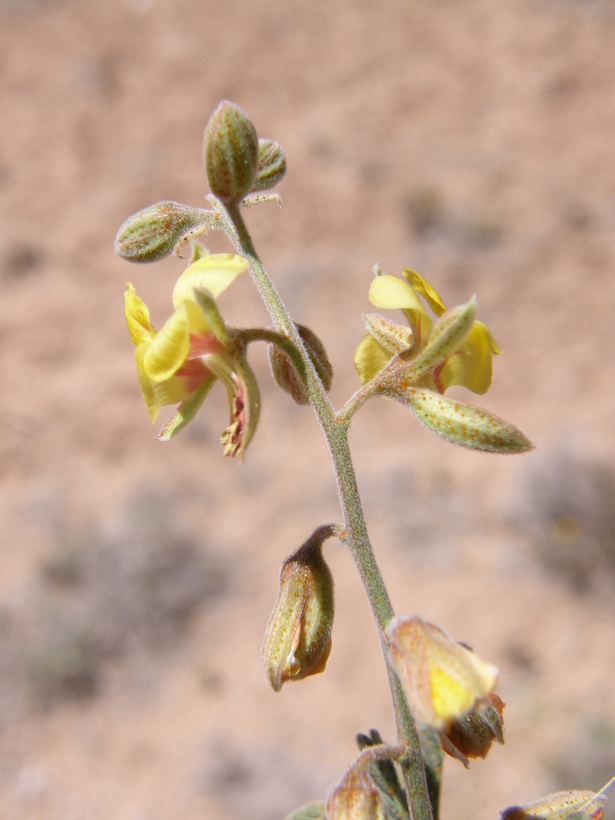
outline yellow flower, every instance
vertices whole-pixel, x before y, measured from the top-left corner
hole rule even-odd
[[[222,381],[228,393],[231,422],[222,438],[226,454],[241,457],[256,426],[260,408],[259,394],[254,376],[244,356],[243,347],[231,336],[213,301],[249,266],[244,258],[234,254],[217,254],[200,257],[187,268],[176,282],[173,293],[174,312],[158,332],[152,324],[148,308],[138,296],[132,284],[128,283],[125,298],[125,313],[132,340],[136,346],[136,366],[142,393],[152,421],[156,419],[161,406],[179,404],[177,411],[161,431],[159,437],[166,440],[183,428],[195,415],[216,380]]]
[[[464,645],[456,642],[441,628],[417,616],[393,618],[386,630],[391,658],[404,688],[413,712],[420,721],[437,730],[445,729],[472,710],[492,693],[498,674],[497,668],[486,662]]]
[[[380,317],[366,316],[369,332],[363,339],[355,352],[355,366],[364,385],[388,365],[395,355],[404,351],[417,355],[427,345],[434,322],[422,300],[426,302],[436,317],[442,316],[447,309],[439,294],[426,280],[413,270],[407,269],[403,271],[404,279],[378,272],[370,287],[369,299],[376,307],[388,309],[402,309],[407,319],[411,329],[402,327]],[[430,373],[419,380],[415,386],[424,387],[442,393],[452,385],[461,385],[478,394],[486,393],[492,381],[492,355],[502,352],[486,325],[479,321],[474,321],[462,344],[441,364]]]

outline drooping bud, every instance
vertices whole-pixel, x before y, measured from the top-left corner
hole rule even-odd
[[[210,212],[204,210],[185,206],[173,201],[163,201],[142,210],[128,218],[119,229],[115,243],[115,250],[118,255],[129,261],[138,262],[150,262],[155,261],[171,253],[177,244],[190,232],[199,226],[207,224]]]
[[[367,329],[370,335],[383,347],[391,354],[396,355],[402,352],[411,350],[414,343],[414,335],[412,330],[409,326],[401,325],[385,317],[378,314],[364,314],[363,318]]]
[[[204,163],[211,192],[226,204],[239,203],[251,190],[256,176],[259,157],[259,142],[255,128],[248,116],[240,107],[228,101],[222,101],[211,117],[205,131],[204,140]]]
[[[327,817],[336,820],[386,820],[387,815],[384,800],[371,777],[367,766],[355,761],[332,790],[327,801]]]
[[[464,645],[456,642],[441,628],[417,616],[395,617],[388,626],[385,633],[388,640],[391,658],[404,688],[413,712],[420,721],[437,730],[444,729],[469,712],[492,692],[499,672],[496,667],[487,663]]]
[[[274,344],[268,346],[268,355],[273,377],[279,386],[289,394],[300,405],[309,405],[309,396],[303,379],[289,355]],[[322,342],[314,332],[306,326],[297,323],[296,327],[319,377],[326,391],[330,391],[333,375],[333,369]]]
[[[485,702],[479,705],[472,711],[458,719],[444,730],[441,734],[442,747],[447,754],[460,760],[467,768],[469,764],[469,758],[485,758],[489,751],[494,740],[501,744],[504,744],[503,723],[503,710],[505,705],[496,693],[491,693]]]
[[[284,176],[286,172],[286,156],[284,151],[280,144],[275,141],[267,139],[259,139],[259,149],[258,162],[256,176],[252,185],[252,191],[258,191],[270,189],[276,185]]]
[[[304,678],[324,671],[331,648],[331,634],[334,610],[333,577],[322,555],[322,543],[325,538],[336,533],[334,529],[320,527],[305,544],[283,563],[281,568],[278,597],[267,627],[262,649],[262,656],[265,670],[274,690],[279,691],[285,682]]]

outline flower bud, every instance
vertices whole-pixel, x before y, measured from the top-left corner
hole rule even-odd
[[[366,314],[363,317],[369,334],[383,347],[391,354],[396,355],[404,351],[410,350],[413,346],[414,338],[413,332],[411,328],[407,326],[401,325],[389,319],[378,314]]]
[[[584,820],[601,820],[605,814],[602,805],[606,798],[605,791],[612,785],[613,779],[605,787],[598,792],[575,790],[571,790],[554,793],[534,802],[508,808],[501,815],[501,820],[554,820],[571,820],[578,817]]]
[[[351,766],[334,788],[327,800],[327,817],[333,820],[386,820],[387,815],[383,799],[364,766]]]
[[[284,683],[291,680],[298,680],[324,671],[331,648],[331,633],[334,610],[333,581],[331,573],[322,555],[322,538],[313,537],[283,563],[281,570],[278,597],[267,627],[262,649],[264,667],[274,690],[279,691]]]
[[[268,355],[273,377],[279,386],[293,397],[296,403],[303,405],[309,404],[309,396],[303,380],[289,355],[275,345],[268,345]],[[303,325],[297,324],[296,327],[305,346],[309,356],[326,391],[330,390],[333,374],[333,369],[323,344],[317,335],[309,328]]]
[[[494,739],[500,744],[504,744],[503,727],[503,710],[505,705],[496,693],[491,693],[485,702],[481,704],[475,709],[457,720],[449,726],[441,733],[442,747],[447,754],[460,760],[467,767],[469,763],[468,758],[485,758],[490,749]]]
[[[259,139],[259,150],[257,170],[255,179],[252,186],[252,191],[259,191],[269,189],[275,186],[284,176],[286,172],[286,155],[280,144],[272,140],[266,139]]]
[[[118,255],[129,261],[140,262],[152,262],[169,254],[183,237],[196,227],[206,223],[208,211],[188,207],[172,201],[163,201],[142,210],[128,218],[119,229],[115,244],[115,250]]]
[[[411,617],[406,616],[392,619],[385,632],[388,640],[391,658],[404,688],[413,712],[420,721],[437,730],[445,729],[471,710],[491,693],[497,679],[498,670],[462,644],[456,642],[441,628],[417,616]]]
[[[204,159],[207,176],[211,191],[225,204],[239,203],[251,190],[256,176],[259,157],[259,144],[257,134],[253,124],[245,112],[233,103],[223,100],[212,115],[206,128],[204,138]]]

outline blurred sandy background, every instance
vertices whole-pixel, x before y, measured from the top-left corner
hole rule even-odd
[[[185,0],[3,0],[0,4],[0,345],[3,377],[0,440],[0,818],[277,820],[301,802],[324,795],[355,755],[354,734],[376,727],[390,739],[392,722],[377,638],[350,557],[332,541],[326,550],[336,579],[338,604],[332,655],[325,674],[272,694],[260,667],[260,642],[276,595],[279,564],[320,523],[338,519],[334,486],[319,428],[309,412],[272,387],[263,350],[251,355],[263,392],[263,421],[243,466],[224,459],[217,439],[227,422],[226,398],[215,391],[198,421],[170,445],[157,443],[139,392],[123,310],[124,283],[131,278],[159,326],[167,316],[179,259],[139,268],[113,257],[115,230],[131,212],[166,197],[199,205],[206,191],[200,155],[203,125],[220,99],[231,98],[251,113],[261,135],[281,141],[289,157],[283,209],[267,204],[247,214],[257,246],[297,319],[312,326],[325,342],[337,373],[332,394],[339,406],[359,384],[352,365],[374,261],[392,274],[412,265],[437,285],[450,305],[478,292],[481,314],[506,352],[496,360],[494,388],[477,402],[519,425],[538,446],[531,456],[501,459],[460,451],[431,437],[400,405],[376,401],[358,415],[351,439],[375,548],[398,612],[418,613],[439,623],[501,668],[508,743],[466,771],[453,760],[446,762],[443,817],[453,820],[490,820],[507,806],[564,787],[597,788],[615,773],[614,453],[615,169],[615,4],[610,0],[389,0],[273,0],[258,3]],[[247,277],[222,299],[226,317],[237,324],[266,321]],[[226,250],[222,238],[211,238],[210,249]]]

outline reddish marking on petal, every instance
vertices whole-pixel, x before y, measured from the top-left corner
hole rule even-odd
[[[204,365],[202,359],[187,359],[175,374],[184,380],[190,393],[196,392],[206,380],[214,374]]]
[[[209,332],[201,334],[190,334],[190,347],[187,359],[195,359],[211,353],[218,353],[222,351],[223,347],[213,332]]]

